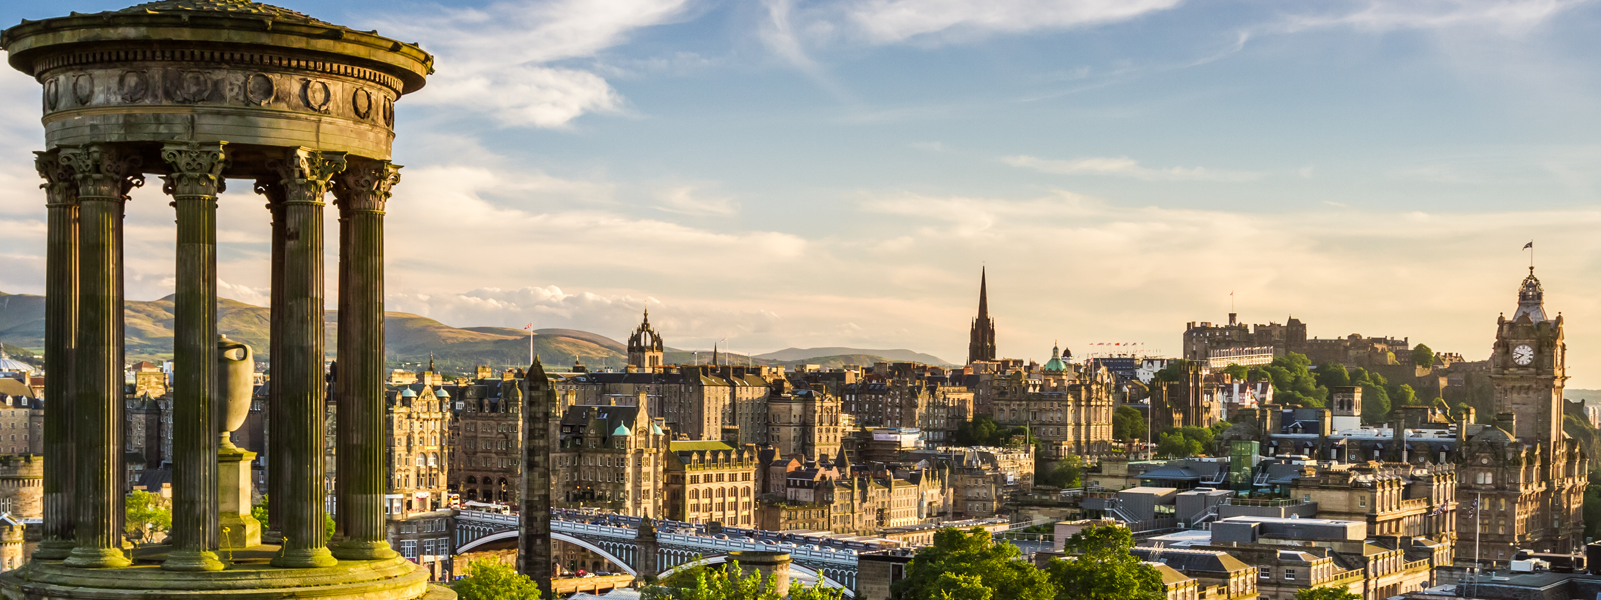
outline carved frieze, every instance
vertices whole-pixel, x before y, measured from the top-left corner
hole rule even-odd
[[[78,73],[73,78],[72,87],[74,98],[79,105],[87,105],[93,99],[94,84],[93,75],[86,73]]]
[[[149,90],[148,78],[144,72],[136,70],[124,71],[119,80],[119,93],[124,104],[134,104],[144,99]]]
[[[259,106],[265,106],[274,98],[276,87],[273,79],[264,73],[252,73],[246,77],[243,86],[243,94],[246,102]]]
[[[302,80],[301,93],[301,101],[306,108],[319,113],[328,113],[332,97],[332,92],[327,82],[320,80],[307,78]]]
[[[372,106],[372,96],[367,90],[360,88],[356,88],[352,94],[352,108],[356,117],[364,120],[370,117]]]
[[[170,63],[140,63],[112,68],[57,72],[43,81],[46,121],[53,114],[81,109],[133,105],[155,106],[174,105],[230,106],[243,108],[298,112],[338,117],[372,126],[393,128],[394,91],[384,87],[373,87],[358,79],[345,77],[305,77],[296,72],[263,69],[200,68]]]

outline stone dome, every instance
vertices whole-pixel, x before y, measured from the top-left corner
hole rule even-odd
[[[159,0],[101,14],[171,14],[194,13],[230,13],[234,15],[265,17],[275,21],[279,21],[329,25],[330,24],[295,11],[275,6],[244,0]]]

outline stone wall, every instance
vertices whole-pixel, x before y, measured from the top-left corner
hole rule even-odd
[[[43,457],[28,455],[0,455],[0,510],[6,510],[19,519],[42,518],[43,476]]]

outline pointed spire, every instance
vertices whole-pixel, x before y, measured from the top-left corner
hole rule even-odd
[[[436,372],[435,365],[435,360],[433,352],[430,352],[430,357],[428,371],[431,372]]]
[[[717,366],[720,364],[719,361],[718,348],[717,343],[714,342],[714,350],[712,360],[712,366]]]
[[[988,317],[987,300],[987,267],[981,267],[981,286],[978,313],[978,319],[983,320]]]

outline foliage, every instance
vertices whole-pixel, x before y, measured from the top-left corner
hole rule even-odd
[[[252,507],[251,514],[261,525],[264,529],[267,525],[269,516],[268,509],[268,494],[262,494],[261,501],[258,505]],[[325,527],[326,535],[330,540],[334,535],[336,525],[330,514],[325,513]]]
[[[1021,436],[1025,438],[1025,443],[1032,444],[1032,436],[1026,427],[1018,427],[1006,428],[998,424],[989,415],[978,415],[968,422],[959,424],[954,436],[957,446],[1011,446],[1016,437]]]
[[[1344,588],[1332,587],[1317,587],[1297,590],[1294,596],[1294,600],[1361,600],[1361,596],[1350,592]]]
[[[779,600],[781,596],[776,591],[776,577],[764,581],[760,574],[753,569],[746,574],[736,561],[732,561],[723,568],[708,568],[703,565],[698,565],[674,574],[656,585],[642,590],[641,597],[650,600]],[[808,588],[792,580],[788,592],[790,600],[841,600],[844,592],[818,586]]]
[[[1113,431],[1113,438],[1117,440],[1141,440],[1145,438],[1147,431],[1146,417],[1144,413],[1130,406],[1125,405],[1118,407],[1114,413],[1112,421]]]
[[[1360,366],[1350,369],[1351,379],[1351,385],[1362,387],[1362,420],[1368,423],[1382,423],[1388,421],[1392,406],[1387,388],[1388,382],[1381,374],[1368,371]]]
[[[1235,363],[1233,363],[1224,368],[1222,372],[1229,375],[1234,381],[1246,380],[1249,374],[1248,367]]]
[[[1351,385],[1350,380],[1350,374],[1344,365],[1339,363],[1325,363],[1318,368],[1315,377],[1319,385],[1328,388],[1341,387]]]
[[[1165,596],[1161,575],[1157,570],[1129,553],[1133,544],[1132,533],[1125,527],[1114,524],[1083,529],[1064,543],[1064,550],[1077,555],[1069,560],[1053,559],[1048,567],[1051,582],[1059,589],[1058,600],[1163,600]]]
[[[136,547],[156,542],[159,536],[163,536],[171,529],[172,523],[171,509],[166,500],[159,495],[137,489],[126,497],[124,530],[127,537]]]
[[[1179,431],[1171,431],[1159,434],[1156,450],[1158,456],[1177,458],[1184,458],[1204,454],[1204,448],[1200,442],[1189,438]]]
[[[1431,348],[1423,344],[1417,344],[1412,350],[1413,362],[1415,366],[1428,369],[1433,367],[1435,360],[1435,353]]]
[[[1177,359],[1171,361],[1163,368],[1154,374],[1151,385],[1153,389],[1159,386],[1163,383],[1171,383],[1182,382],[1185,378],[1184,373],[1191,361],[1183,359]]]
[[[1075,455],[1070,455],[1057,462],[1055,468],[1045,473],[1036,473],[1035,483],[1065,488],[1081,487],[1082,483],[1082,477],[1085,467],[1082,457]],[[1039,465],[1044,466],[1046,461],[1037,461]]]
[[[1416,406],[1421,405],[1421,401],[1416,394],[1414,389],[1408,384],[1401,384],[1396,387],[1395,393],[1391,394],[1391,401],[1394,406]]]
[[[979,527],[966,531],[949,528],[936,533],[933,545],[918,549],[906,571],[906,578],[893,584],[892,591],[894,598],[939,598],[942,592],[954,599],[971,600],[986,598],[993,600],[1050,600],[1056,597],[1056,590],[1045,572],[1018,558],[1020,552],[1015,545],[994,542],[990,533]],[[975,587],[990,591],[990,596],[982,596]]]
[[[540,600],[541,594],[536,583],[530,578],[517,572],[511,567],[493,559],[473,560],[467,567],[467,576],[457,581],[450,586],[460,600]]]
[[[1317,408],[1323,407],[1328,397],[1328,389],[1313,376],[1309,368],[1310,360],[1303,354],[1291,352],[1283,356],[1275,357],[1271,363],[1252,370],[1250,379],[1259,379],[1265,377],[1272,382],[1276,403],[1287,405]]]

